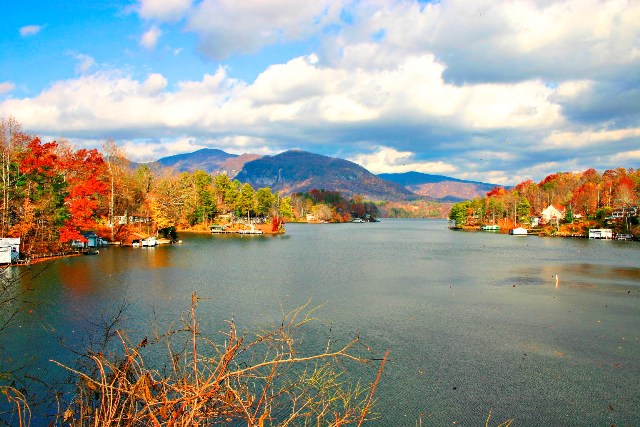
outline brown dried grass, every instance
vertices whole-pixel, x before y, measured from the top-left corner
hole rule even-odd
[[[182,327],[132,345],[123,333],[118,334],[122,354],[119,358],[108,357],[101,353],[89,354],[93,369],[88,373],[54,362],[77,375],[76,394],[71,404],[59,414],[55,424],[78,427],[119,426],[142,426],[165,427],[208,426],[220,424],[245,425],[252,427],[279,426],[361,426],[370,418],[376,390],[388,353],[381,359],[358,356],[360,339],[356,338],[335,350],[330,340],[322,354],[304,355],[298,353],[296,335],[302,326],[312,320],[307,305],[286,314],[280,326],[268,332],[259,333],[249,339],[247,334],[238,335],[234,322],[228,322],[228,330],[224,335],[224,343],[219,344],[201,334],[195,312],[199,299],[193,293],[190,313],[182,319]],[[370,365],[372,360],[381,361],[377,376],[370,385],[354,384],[344,379],[349,364]],[[155,344],[166,344],[167,366],[161,371],[148,367],[145,358],[149,356],[146,350]],[[182,339],[182,350],[174,350],[175,342]]]

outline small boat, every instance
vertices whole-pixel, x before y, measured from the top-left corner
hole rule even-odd
[[[364,223],[365,221],[361,218],[356,218],[351,221],[353,223]]]
[[[141,246],[144,247],[155,247],[157,244],[157,240],[155,236],[151,236],[141,241]]]

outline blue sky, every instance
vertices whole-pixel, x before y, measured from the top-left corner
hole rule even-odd
[[[78,147],[99,147],[110,137],[134,159],[144,161],[212,146],[233,153],[272,154],[295,148],[353,160],[375,173],[416,171],[510,185],[526,179],[540,180],[553,172],[640,166],[640,3],[633,0],[514,0],[509,2],[445,0],[431,3],[411,0],[318,0],[310,3],[297,0],[206,0],[72,1],[50,2],[25,0],[7,5],[0,30],[0,116],[17,118],[25,129],[47,139],[66,139]]]

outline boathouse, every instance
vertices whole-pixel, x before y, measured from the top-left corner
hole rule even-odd
[[[0,264],[8,264],[17,261],[19,257],[20,243],[20,238],[0,238]]]
[[[588,234],[589,239],[613,239],[613,230],[611,229],[589,229]]]

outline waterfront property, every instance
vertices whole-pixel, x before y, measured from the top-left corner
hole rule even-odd
[[[550,205],[541,212],[541,220],[545,225],[553,221],[557,222],[565,220],[566,212],[566,207],[552,204]]]
[[[18,260],[20,251],[20,238],[0,238],[0,264],[7,264],[15,262]]]
[[[613,239],[613,230],[611,229],[589,229],[588,234],[588,238],[591,239]]]

